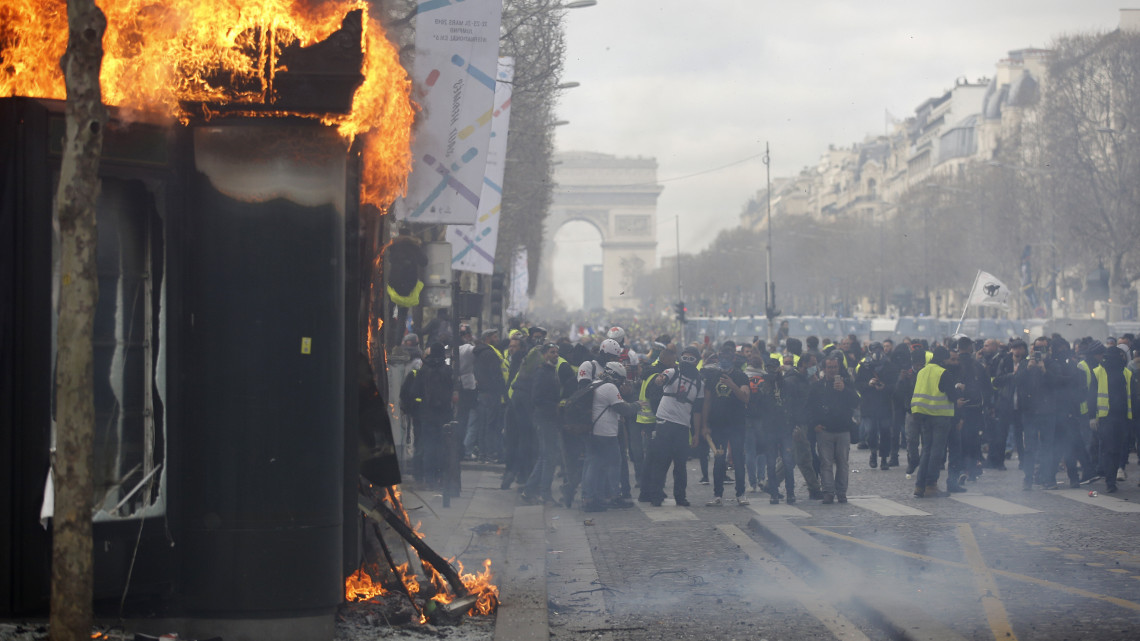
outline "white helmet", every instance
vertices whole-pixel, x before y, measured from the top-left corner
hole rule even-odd
[[[612,339],[620,343],[625,339],[626,335],[625,331],[621,327],[615,326],[609,329],[607,333],[607,338]]]
[[[622,381],[626,379],[627,375],[625,367],[620,362],[610,362],[605,365],[604,372],[605,376],[611,380]]]
[[[621,345],[615,340],[611,338],[607,338],[600,343],[600,352],[613,356],[619,356],[622,350]]]

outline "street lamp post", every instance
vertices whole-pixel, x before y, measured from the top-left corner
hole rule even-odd
[[[763,161],[766,170],[767,196],[767,224],[766,267],[766,283],[765,296],[767,324],[767,341],[769,345],[773,342],[773,322],[780,312],[775,307],[775,288],[772,279],[772,236],[771,203],[770,162],[769,146],[766,141],[765,151]]]

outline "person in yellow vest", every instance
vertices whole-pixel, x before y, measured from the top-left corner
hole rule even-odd
[[[911,400],[911,410],[917,431],[920,436],[921,449],[914,493],[915,498],[949,496],[948,492],[939,491],[937,484],[941,465],[946,459],[948,435],[951,428],[954,414],[955,383],[952,376],[948,374],[946,367],[951,357],[950,351],[941,346],[934,348],[932,360],[918,372]]]
[[[642,402],[635,421],[630,430],[631,453],[634,457],[635,476],[638,487],[642,489],[639,501],[648,503],[650,499],[641,500],[646,496],[645,492],[647,473],[650,458],[647,445],[657,421],[656,411],[662,397],[661,386],[651,384],[657,374],[676,367],[676,351],[669,346],[659,351],[658,356],[648,365],[643,367],[641,373],[645,378],[639,382],[638,400]]]
[[[1126,441],[1128,423],[1132,418],[1132,372],[1126,368],[1125,351],[1114,348],[1107,348],[1103,361],[1104,377],[1098,379],[1098,407],[1104,407],[1103,416],[1099,410],[1096,420],[1096,428],[1100,435],[1100,460],[1103,470],[1107,493],[1118,492],[1117,481],[1124,480],[1117,475],[1121,462],[1127,454]]]
[[[1091,474],[1080,481],[1083,485],[1103,478],[1103,467],[1100,460],[1100,436],[1097,429],[1099,417],[1107,414],[1107,399],[1103,406],[1098,400],[1098,391],[1105,376],[1105,372],[1102,363],[1106,349],[1101,341],[1088,338],[1081,341],[1079,370],[1084,376],[1085,392],[1080,405],[1082,433],[1088,450]]]

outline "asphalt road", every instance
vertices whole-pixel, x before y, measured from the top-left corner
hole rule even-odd
[[[689,507],[639,505],[632,509],[587,514],[575,509],[546,506],[549,631],[551,639],[885,639],[889,638],[1042,639],[1140,639],[1140,491],[1135,464],[1118,494],[1105,496],[1103,482],[1079,489],[1022,491],[1016,458],[1005,472],[988,470],[962,494],[947,498],[917,499],[902,467],[884,472],[867,468],[867,452],[851,448],[850,503],[826,505],[801,498],[795,506],[769,504],[767,495],[749,493],[750,506],[704,507],[712,486],[700,485],[696,461],[689,461]]]

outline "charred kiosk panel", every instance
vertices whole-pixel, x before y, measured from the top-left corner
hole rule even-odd
[[[341,600],[344,378],[344,267],[346,154],[344,144],[332,130],[316,126],[276,125],[198,127],[194,133],[195,179],[191,181],[187,229],[188,282],[184,318],[188,354],[185,375],[188,435],[185,446],[185,598],[189,612],[218,617],[285,617],[331,611]]]

